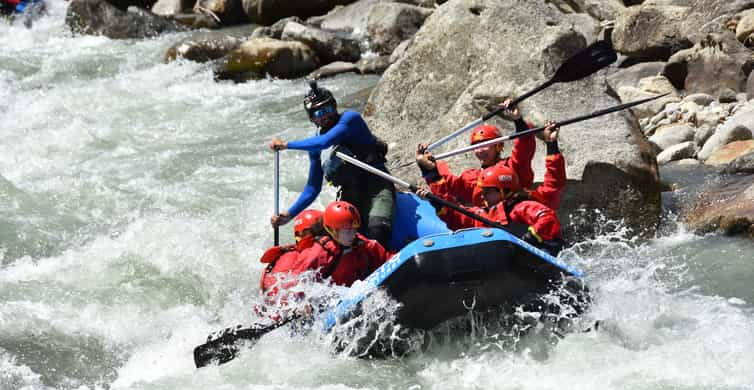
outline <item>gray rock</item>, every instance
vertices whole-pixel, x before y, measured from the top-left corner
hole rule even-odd
[[[136,7],[144,9],[151,9],[156,2],[156,0],[108,0],[108,3],[125,12],[129,7]]]
[[[617,95],[617,90],[622,87],[636,87],[639,83],[639,81],[645,78],[660,75],[664,67],[665,63],[663,62],[644,62],[625,68],[620,68],[609,76],[607,80],[608,85]]]
[[[367,31],[367,21],[373,7],[377,4],[384,2],[388,0],[360,0],[350,4],[332,9],[325,15],[311,18],[307,20],[307,23],[320,26],[320,28],[332,30],[343,30],[351,32],[354,37],[361,38],[366,37]]]
[[[314,79],[315,80],[334,76],[340,74],[344,73],[359,72],[356,64],[348,62],[339,61],[337,62],[333,62],[321,67],[308,75],[307,78]]]
[[[313,50],[301,42],[293,41],[282,41],[269,38],[252,38],[243,43],[231,52],[220,65],[216,75],[220,79],[228,79],[236,81],[243,81],[265,77],[265,75],[282,78],[295,78],[304,76],[319,68]]]
[[[298,17],[294,16],[279,20],[270,26],[261,27],[255,30],[251,38],[261,38],[266,37],[276,39],[282,39],[282,34],[284,30],[287,23],[292,22],[303,24],[303,21]]]
[[[179,14],[191,9],[193,5],[190,0],[159,0],[152,6],[151,10],[154,14],[161,15],[172,15]]]
[[[378,53],[386,55],[390,55],[395,48],[403,41],[412,37],[422,25],[427,17],[432,14],[431,10],[420,7],[395,3],[382,3],[374,6],[368,18],[367,27],[368,34],[372,49]]]
[[[687,124],[672,124],[667,126],[657,129],[654,134],[648,139],[664,151],[672,146],[694,140],[695,129]]]
[[[620,12],[626,9],[625,4],[619,0],[553,0],[551,3],[566,13],[585,13],[598,20],[614,20]]]
[[[737,93],[733,89],[727,88],[720,91],[718,97],[718,101],[721,103],[728,103],[737,102]]]
[[[670,95],[631,108],[630,111],[638,118],[653,117],[662,111],[667,104],[680,101],[680,97],[676,94],[671,93]],[[622,87],[618,89],[617,93],[623,103],[655,96],[659,93],[646,91],[633,87]],[[667,123],[671,123],[669,118],[669,113],[666,113],[663,119],[657,123],[658,125]]]
[[[405,54],[407,49],[411,43],[412,41],[411,39],[407,39],[399,44],[396,48],[391,54],[389,59],[391,64],[396,62]]]
[[[286,23],[281,36],[282,40],[293,40],[301,42],[313,49],[319,58],[321,63],[328,63],[338,61],[353,62],[359,60],[361,54],[358,42],[354,40],[338,36],[334,33],[307,26],[294,22]]]
[[[356,63],[359,73],[364,74],[382,74],[390,65],[390,56],[379,56],[373,57],[363,58]]]
[[[170,62],[180,58],[198,62],[206,62],[220,58],[226,55],[241,44],[241,40],[223,32],[198,32],[176,43],[167,50],[165,57],[165,62]]]
[[[743,43],[747,43],[751,34],[754,33],[754,10],[747,10],[741,13],[741,17],[737,24],[736,29],[736,37],[739,41]]]
[[[130,11],[122,11],[103,0],[71,0],[66,15],[66,23],[74,33],[97,35],[103,35],[113,39],[120,39],[153,37],[165,32],[185,31],[184,27],[162,16],[156,15],[146,10],[134,9]]]
[[[355,0],[242,0],[243,11],[250,22],[265,25],[271,25],[279,20],[292,16],[296,16],[305,19],[317,15],[323,15],[336,6],[350,4]]]
[[[693,158],[696,152],[696,144],[692,141],[688,141],[667,148],[657,155],[658,164],[663,165],[673,161],[685,159]]]
[[[696,131],[694,137],[694,141],[700,149],[706,142],[715,132],[716,127],[706,126],[704,127],[699,127]]]
[[[743,90],[746,79],[744,67],[752,57],[744,55],[742,45],[728,34],[710,34],[690,49],[679,51],[669,59],[663,73],[677,88],[709,94],[718,97],[723,90],[728,89],[735,91]]]
[[[754,174],[754,152],[753,152],[740,156],[730,163],[724,168],[724,172],[728,174]]]
[[[193,8],[195,13],[199,13],[201,12],[208,13],[220,19],[220,24],[226,26],[239,24],[248,22],[249,20],[243,10],[242,0],[197,0]]]
[[[700,93],[695,93],[687,96],[683,99],[683,102],[692,102],[700,106],[707,106],[711,104],[715,99],[714,97],[708,94]]]
[[[615,21],[615,29],[612,35],[614,46],[617,51],[630,57],[646,60],[666,60],[677,51],[691,47],[693,44],[680,28],[688,9],[687,7],[669,6],[643,6],[630,7],[619,14]]]
[[[715,152],[726,145],[732,142],[752,139],[752,132],[746,127],[740,124],[733,126],[726,126],[726,123],[716,130],[714,134],[706,141],[698,154],[698,158],[703,161],[706,160]]]
[[[437,9],[425,22],[404,55],[385,72],[372,94],[364,115],[373,130],[387,141],[396,144],[389,157],[391,168],[396,175],[420,179],[414,164],[409,168],[399,168],[401,164],[412,161],[415,144],[434,140],[478,117],[506,97],[520,95],[550,77],[553,70],[587,44],[588,38],[571,28],[573,16],[563,14],[540,0],[522,2],[513,0],[452,0]],[[582,206],[589,210],[600,209],[610,217],[623,218],[631,226],[646,226],[657,221],[660,210],[660,189],[655,154],[634,120],[618,113],[579,123],[561,135],[561,147],[568,160],[569,189],[564,196],[560,212],[564,224],[568,225],[569,215]],[[591,77],[549,88],[526,100],[521,106],[524,116],[536,124],[548,118],[567,118],[585,110],[603,108],[618,103],[605,93],[604,72]],[[477,164],[470,156],[449,161],[455,170]],[[534,160],[535,171],[540,178],[544,169],[544,154],[542,146]],[[459,137],[446,147],[451,148],[466,144],[466,137]],[[510,132],[511,124],[496,118],[492,122]]]

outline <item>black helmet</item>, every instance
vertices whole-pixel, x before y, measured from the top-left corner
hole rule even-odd
[[[327,89],[318,87],[316,81],[309,81],[310,89],[304,99],[304,106],[310,118],[312,117],[314,111],[322,107],[330,105],[336,106],[336,102],[331,92]]]

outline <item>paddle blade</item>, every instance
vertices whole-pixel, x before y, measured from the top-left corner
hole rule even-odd
[[[603,40],[594,43],[570,58],[564,63],[561,66],[551,80],[557,82],[567,82],[581,79],[598,71],[608,66],[617,60],[617,55],[611,44]]]
[[[256,342],[262,335],[279,326],[275,324],[268,327],[260,328],[241,328],[241,324],[234,328],[227,328],[221,331],[211,334],[208,338],[207,342],[196,347],[193,352],[195,365],[199,368],[206,366],[214,362],[218,364],[223,364],[235,358],[239,352],[239,348],[236,344],[242,340]]]

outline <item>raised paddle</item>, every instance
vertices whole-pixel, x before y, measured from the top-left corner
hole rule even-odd
[[[434,156],[438,160],[443,159],[467,152],[490,145],[496,144],[544,130],[545,126],[535,128],[505,136],[481,142]],[[615,112],[654,100],[666,96],[668,93],[647,98],[642,99],[619,105],[600,110],[581,116],[561,121],[555,123],[556,127],[560,127]]]
[[[598,41],[571,57],[564,63],[560,67],[550,79],[528,92],[515,98],[508,106],[512,108],[527,98],[555,83],[562,82],[568,82],[578,80],[590,75],[604,68],[613,63],[617,60],[617,56],[611,44],[606,41]],[[483,117],[469,123],[448,135],[433,143],[427,146],[427,150],[430,151],[446,143],[462,133],[483,123],[504,110],[504,107],[499,107],[481,116]]]
[[[194,348],[193,354],[196,367],[199,368],[206,366],[214,362],[218,364],[223,364],[235,358],[240,350],[238,342],[245,341],[248,343],[254,343],[259,340],[262,336],[298,318],[300,316],[296,314],[275,323],[267,325],[259,324],[244,328],[240,324],[233,328],[227,328],[209,335],[206,342]]]

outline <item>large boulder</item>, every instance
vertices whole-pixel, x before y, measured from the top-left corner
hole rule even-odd
[[[687,48],[700,41],[709,33],[718,33],[726,29],[725,24],[739,12],[754,7],[754,0],[680,0],[676,1],[661,1],[647,2],[636,7],[629,7],[617,17],[613,40],[617,50],[624,54],[641,60],[656,59],[665,60],[677,51]]]
[[[667,60],[674,52],[693,46],[692,41],[681,31],[681,24],[688,11],[688,7],[643,5],[636,7],[630,7],[619,14],[615,22],[615,29],[612,35],[613,42],[617,51],[628,56],[646,60]]]
[[[334,33],[294,22],[288,22],[285,26],[281,35],[281,39],[286,40],[293,40],[301,42],[313,49],[317,55],[321,63],[328,63],[338,61],[353,62],[358,61],[361,55],[360,48],[358,42],[354,40],[339,36]]]
[[[194,2],[191,0],[158,0],[151,8],[151,10],[154,14],[166,16],[167,15],[173,15],[182,13],[189,10],[193,8]]]
[[[747,42],[754,31],[754,9],[743,12],[736,26],[736,37],[739,41],[743,43],[747,43]]]
[[[252,38],[243,43],[229,54],[221,64],[217,72],[218,78],[239,81],[262,78],[266,75],[281,78],[295,78],[304,76],[317,69],[319,65],[316,60],[316,56],[312,49],[300,42],[294,41],[282,41],[269,38]]]
[[[542,0],[521,2],[513,0],[451,0],[438,9],[427,19],[407,50],[385,73],[370,97],[364,114],[371,127],[391,144],[390,164],[395,173],[419,181],[418,169],[401,165],[412,162],[416,144],[435,140],[485,113],[491,106],[509,96],[520,95],[548,78],[569,57],[585,47],[595,37],[585,37],[571,28],[574,15],[565,15]],[[639,129],[635,120],[622,114],[612,114],[567,127],[562,132],[562,149],[567,159],[569,184],[560,209],[560,217],[567,225],[571,213],[580,208],[591,211],[599,208],[609,217],[625,220],[631,227],[651,227],[658,221],[660,210],[660,187],[655,153]],[[547,118],[562,119],[620,103],[605,93],[605,73],[574,82],[557,84],[527,100],[520,106],[527,118],[540,124]],[[469,155],[449,161],[456,171],[478,164]],[[533,164],[540,180],[544,171],[544,146],[540,144]],[[467,145],[467,136],[461,136],[442,149]],[[492,121],[508,132],[513,126],[496,118]]]
[[[731,142],[752,139],[752,134],[754,134],[754,101],[748,104],[743,106],[727,119],[723,124],[719,125],[715,132],[704,144],[698,155],[700,159],[705,160],[714,152],[725,145]]]
[[[694,128],[686,124],[680,123],[665,126],[658,129],[649,139],[652,142],[658,146],[662,151],[675,145],[693,140],[696,132]]]
[[[728,174],[754,174],[754,151],[738,157],[730,163],[725,167],[724,172]]]
[[[624,10],[627,6],[620,0],[554,0],[550,2],[562,11],[566,13],[585,13],[598,20],[614,20],[620,12]]]
[[[390,55],[395,48],[403,41],[412,37],[421,26],[426,18],[433,12],[429,9],[410,5],[395,3],[384,3],[375,5],[369,15],[367,25],[367,29],[372,49],[376,52],[385,55]]]
[[[238,38],[223,32],[198,32],[178,42],[169,48],[165,55],[165,62],[171,62],[177,59],[185,59],[197,62],[205,62],[217,59],[226,55],[241,44],[242,41]]]
[[[306,18],[317,15],[323,15],[336,6],[352,3],[355,0],[242,0],[244,12],[249,20],[253,23],[265,25],[270,25],[281,19],[292,16],[296,16],[302,18]]]
[[[743,235],[754,238],[754,183],[754,176],[750,175],[742,176],[730,176],[716,180],[698,195],[697,200],[691,208],[684,213],[684,218],[692,230],[700,232],[711,232],[718,231],[728,235]]]
[[[367,22],[374,6],[390,0],[359,0],[350,4],[332,9],[327,14],[320,16],[316,16],[308,19],[307,23],[324,29],[349,31],[354,37],[365,37],[367,29]]]
[[[717,96],[727,89],[731,89],[736,92],[745,90],[746,77],[751,70],[751,56],[744,47],[729,34],[710,34],[692,48],[675,53],[667,62],[663,73],[677,88]]]
[[[74,33],[101,35],[114,39],[142,38],[153,37],[165,32],[184,31],[184,27],[162,16],[156,15],[143,9],[131,8],[127,11],[122,11],[104,0],[72,0],[67,10],[66,17],[66,23]]]
[[[715,151],[705,162],[707,165],[727,165],[740,157],[754,152],[754,140],[747,140],[743,141],[738,141],[732,142]]]
[[[197,0],[193,8],[196,13],[205,12],[203,13],[208,13],[219,19],[221,25],[234,25],[249,22],[243,10],[243,5],[241,0]]]

